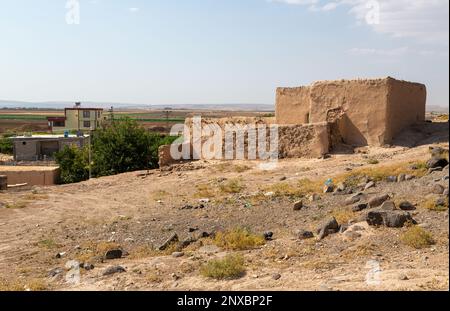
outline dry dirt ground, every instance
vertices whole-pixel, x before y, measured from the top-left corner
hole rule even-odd
[[[448,122],[437,128],[406,133],[393,147],[364,149],[355,154],[334,155],[326,159],[301,160],[297,159],[281,160],[274,170],[263,170],[258,162],[230,162],[202,161],[183,164],[166,171],[136,172],[91,180],[77,184],[36,188],[27,191],[0,193],[0,289],[63,290],[449,290],[448,210],[438,211],[427,209],[427,202],[436,198],[429,193],[436,183],[448,188],[448,169],[430,174],[410,170],[411,164],[428,160],[430,143],[448,148]],[[419,176],[413,180],[394,183],[379,180],[375,187],[364,191],[366,198],[387,193],[397,202],[406,199],[418,207],[410,213],[420,226],[431,233],[435,244],[417,249],[403,243],[401,237],[409,228],[369,227],[361,218],[362,212],[354,212],[343,203],[350,195],[323,194],[320,190],[324,181],[331,177],[335,182],[359,170],[370,170],[373,174],[405,171]],[[274,239],[257,248],[238,252],[217,248],[211,238],[203,238],[183,249],[184,256],[176,258],[169,252],[160,252],[153,250],[175,232],[181,241],[198,232],[216,232],[245,226],[257,235],[272,230]],[[212,280],[201,275],[200,269],[208,260],[236,252],[243,254],[246,272],[241,278],[230,280]],[[356,223],[361,227],[358,236],[337,233],[320,240],[316,237],[302,241],[294,234],[301,229],[315,231],[318,225],[334,215],[340,223]],[[67,262],[71,260],[94,264],[93,270],[81,269],[80,281],[74,284],[67,280]],[[124,257],[106,261],[101,257],[110,247],[120,247],[124,252]],[[103,271],[113,265],[121,265],[127,272],[104,276]],[[293,204],[302,194],[305,208],[294,212]],[[314,191],[320,196],[313,203],[307,198]],[[205,208],[182,209],[187,205],[199,206],[201,199]]]

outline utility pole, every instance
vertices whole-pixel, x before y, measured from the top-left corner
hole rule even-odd
[[[173,111],[168,110],[164,110],[163,113],[165,114],[166,124],[167,129],[169,129],[170,131],[169,117],[172,112]]]
[[[90,127],[89,134],[89,148],[88,146],[89,154],[89,181],[92,177],[92,170],[91,166],[92,162],[91,145],[92,135],[92,127]]]

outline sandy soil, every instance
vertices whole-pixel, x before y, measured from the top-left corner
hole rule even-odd
[[[405,199],[418,206],[412,213],[414,219],[434,236],[436,244],[422,249],[416,249],[402,243],[400,237],[406,228],[373,228],[360,221],[362,213],[350,213],[344,202],[348,195],[319,194],[321,199],[312,203],[305,199],[306,208],[299,211],[293,211],[294,200],[288,196],[267,195],[273,185],[295,185],[301,180],[323,181],[360,168],[382,168],[388,165],[404,165],[429,159],[429,144],[439,143],[448,149],[448,124],[438,133],[422,132],[413,144],[407,133],[405,141],[415,146],[406,146],[400,142],[392,148],[366,148],[359,153],[348,155],[334,155],[329,159],[281,160],[274,171],[261,170],[259,162],[232,162],[202,161],[183,164],[166,171],[136,172],[96,179],[77,184],[37,188],[30,191],[0,193],[0,278],[8,289],[16,284],[34,289],[75,290],[447,290],[449,285],[448,230],[448,211],[439,212],[426,209],[423,204],[432,186],[438,183],[448,188],[448,169],[408,181],[397,183],[381,182],[365,192],[367,197],[387,193],[396,200]],[[203,239],[184,249],[185,256],[176,259],[169,254],[155,254],[148,251],[176,232],[182,241],[194,232],[211,232],[235,228],[244,225],[259,234],[272,230],[275,238],[261,247],[241,252],[245,259],[246,273],[242,278],[222,281],[211,280],[200,275],[199,268],[211,258],[221,257],[230,252],[211,245],[211,239]],[[333,234],[322,240],[316,239],[300,240],[294,233],[300,229],[313,230],[332,215],[345,219],[362,227],[360,238],[350,238],[344,234]],[[82,269],[80,282],[74,285],[65,280],[66,271],[51,277],[48,272],[56,268],[64,268],[69,259],[94,264],[95,268],[89,271]],[[125,257],[114,260],[103,260],[95,251],[115,243],[125,251]],[[237,180],[241,188],[235,193],[221,192],[221,184]],[[101,275],[110,265],[121,265],[128,272],[107,276]],[[208,199],[203,209],[182,209],[186,205],[199,205],[199,199]],[[377,282],[368,282],[378,266]],[[379,160],[379,165],[368,164],[368,158]]]

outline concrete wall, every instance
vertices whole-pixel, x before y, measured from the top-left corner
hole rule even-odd
[[[0,175],[7,175],[8,185],[22,184],[26,182],[29,186],[40,185],[38,186],[49,185],[54,185],[58,182],[60,174],[59,168],[55,167],[28,167],[24,166],[18,167],[4,166],[0,166]]]
[[[14,147],[14,161],[35,161],[42,158],[43,156],[41,153],[41,144],[44,142],[51,142],[49,141],[57,142],[58,146],[58,150],[62,150],[66,146],[70,146],[83,147],[85,138],[83,137],[74,137],[64,138],[60,138],[50,139],[28,138],[19,139],[14,139],[13,143]]]
[[[277,88],[276,93],[276,120],[278,124],[305,124],[309,123],[310,105],[310,87],[296,87],[294,88]]]

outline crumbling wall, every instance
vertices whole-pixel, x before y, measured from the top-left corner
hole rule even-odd
[[[329,152],[330,146],[330,132],[327,121],[316,124],[285,124],[287,125],[274,124],[275,120],[269,119],[245,117],[239,118],[223,118],[219,119],[209,118],[202,118],[202,129],[208,126],[218,126],[222,141],[221,155],[225,159],[225,151],[226,147],[225,143],[225,129],[227,125],[232,127],[239,126],[245,127],[250,126],[256,128],[262,126],[265,130],[265,151],[270,152],[271,136],[271,125],[276,127],[278,132],[278,148],[277,150],[279,158],[302,158],[319,157]],[[249,154],[256,155],[256,159],[262,159],[256,147],[260,142],[256,134],[256,142],[249,143],[249,137],[248,132],[244,132],[243,139],[244,142],[243,149],[239,149],[243,155],[244,159],[249,159]],[[202,136],[199,140],[195,140],[193,136],[193,126],[192,119],[186,119],[186,125],[190,130],[190,140],[193,144],[198,143],[202,144],[212,139],[213,135],[206,135],[204,131]],[[238,153],[236,133],[234,136],[232,148],[233,150],[233,159],[236,159]],[[205,159],[205,154],[196,154],[198,158]]]
[[[323,123],[299,125],[279,125],[279,158],[310,158],[321,157],[329,152],[330,148],[329,123],[325,122],[321,122]]]
[[[309,123],[310,107],[310,87],[295,87],[293,88],[277,88],[276,93],[276,122],[279,124],[305,124]]]
[[[427,93],[426,86],[422,84],[401,81],[390,78],[388,81],[389,90],[388,95],[388,113],[387,111],[388,119],[387,121],[388,125],[388,130],[386,135],[389,141],[390,141],[404,129],[411,125],[425,121]]]
[[[328,111],[337,108],[342,108],[345,114],[339,124],[339,128],[344,141],[348,144],[361,146],[366,145],[380,146],[388,142],[387,131],[388,79],[374,79],[372,80],[354,80],[324,81],[314,83],[311,88],[311,122],[321,122],[326,121]]]

